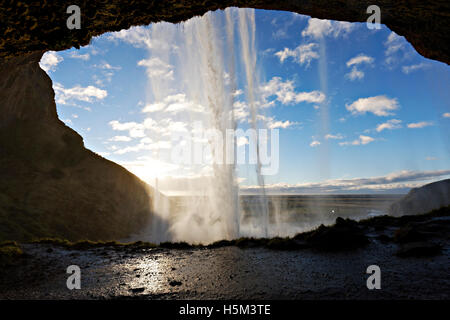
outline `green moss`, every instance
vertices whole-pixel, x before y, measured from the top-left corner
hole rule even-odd
[[[21,248],[16,242],[8,241],[9,242],[4,242],[0,243],[0,266],[4,267],[5,266],[10,266],[16,264],[23,255],[24,254]]]
[[[207,246],[209,248],[219,248],[224,247],[231,246],[235,245],[235,240],[219,240]]]
[[[169,242],[164,242],[159,244],[161,248],[174,249],[190,249],[196,247],[196,245],[192,245],[185,242],[173,242],[175,243]]]
[[[97,241],[83,240],[72,242],[64,239],[54,238],[43,238],[41,239],[36,239],[30,242],[36,244],[48,244],[62,247],[67,249],[80,250],[85,250],[95,248],[109,247],[110,248],[130,248],[136,249],[154,248],[158,246],[154,244],[148,242],[136,241],[138,242],[123,243],[115,241]]]

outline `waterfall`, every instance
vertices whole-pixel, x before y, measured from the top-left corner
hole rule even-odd
[[[233,136],[232,150],[223,143],[215,143],[221,138],[214,134],[196,137],[197,132],[213,132],[227,138],[228,130],[235,130],[240,124],[235,114],[235,92],[239,87],[245,94],[249,117],[246,121],[247,128],[257,129],[261,127],[258,107],[261,103],[258,77],[254,10],[240,10],[232,8],[217,12],[210,12],[201,17],[194,18],[180,24],[160,23],[151,26],[149,34],[149,58],[140,64],[147,66],[149,81],[147,103],[156,109],[171,99],[179,101],[170,105],[181,110],[169,113],[159,112],[151,113],[152,121],[165,121],[170,124],[176,123],[185,130],[181,134],[185,137],[191,134],[195,137],[191,142],[195,145],[188,155],[193,162],[183,167],[186,171],[192,173],[193,177],[202,175],[203,187],[199,188],[198,179],[186,179],[186,190],[191,196],[183,198],[180,210],[176,210],[175,205],[156,190],[154,200],[154,215],[151,226],[144,240],[156,242],[169,241],[186,241],[192,243],[210,243],[217,240],[237,238],[248,234],[242,227],[243,220],[242,209],[239,199],[239,188],[236,176],[237,171],[236,158],[236,137]],[[259,143],[257,145],[255,170],[254,174],[261,191],[257,198],[258,205],[252,207],[252,216],[258,216],[257,223],[250,228],[253,236],[268,237],[269,214],[259,156]],[[194,149],[198,140],[209,146],[206,153],[200,152],[202,159],[198,158],[199,151]],[[153,157],[167,160],[169,153],[162,150],[153,150]],[[155,141],[167,138],[168,132],[148,136]],[[155,181],[155,189],[160,185],[159,181]],[[233,155],[229,159],[229,151]]]

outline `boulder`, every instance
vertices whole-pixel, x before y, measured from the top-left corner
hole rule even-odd
[[[322,225],[317,229],[305,235],[305,241],[314,248],[322,250],[331,250],[336,251],[354,249],[362,247],[368,244],[368,239],[363,230],[359,227],[357,222],[349,219],[344,219],[338,216],[335,225],[326,227]]]

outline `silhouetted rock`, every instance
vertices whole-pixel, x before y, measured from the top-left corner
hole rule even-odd
[[[279,250],[295,250],[299,249],[308,248],[309,246],[307,243],[302,241],[291,238],[283,238],[278,237],[271,239],[267,242],[266,247],[270,249]]]
[[[450,179],[447,179],[425,185],[419,188],[412,189],[405,197],[391,205],[389,211],[392,216],[424,214],[436,209],[450,205]]]
[[[174,280],[170,280],[172,281],[169,281],[169,285],[174,286],[181,286],[182,284],[182,282]]]
[[[256,247],[263,246],[267,243],[268,240],[266,239],[260,238],[262,239],[248,238],[239,238],[234,241],[234,243],[237,247],[244,248],[252,248]]]
[[[139,287],[141,288],[131,288],[129,291],[133,293],[141,293],[145,291],[145,288],[143,287]]]
[[[193,245],[191,245],[185,242],[162,242],[164,243],[160,243],[160,247],[170,249],[188,249],[193,247]]]
[[[423,241],[426,239],[425,237],[414,225],[408,224],[408,225],[397,230],[394,235],[394,241],[398,243],[403,243],[414,242]]]
[[[450,232],[450,218],[442,215],[450,212],[450,207],[444,207],[438,210],[435,210],[425,215],[407,216],[403,216],[397,219],[400,222],[404,222],[404,225],[397,229],[394,234],[394,241],[398,243],[419,242],[430,240],[434,238],[442,238],[442,236]]]
[[[324,250],[344,250],[353,249],[365,246],[368,242],[368,238],[362,229],[359,227],[357,222],[349,219],[344,219],[338,216],[335,225],[327,227],[322,225],[317,229],[309,233],[305,234],[304,238],[312,247]]]
[[[152,191],[150,187],[122,167],[86,149],[81,136],[58,119],[51,80],[38,64],[42,54],[35,54],[24,57],[14,58],[6,63],[0,64],[0,106],[1,110],[0,123],[0,240],[26,240],[43,237],[57,237],[72,240],[84,239],[97,240],[122,239],[139,230],[147,223],[151,213],[151,201]]]

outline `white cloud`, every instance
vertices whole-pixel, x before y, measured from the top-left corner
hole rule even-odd
[[[429,67],[429,64],[424,63],[420,63],[418,64],[407,66],[403,66],[402,68],[402,72],[406,74],[408,74],[415,71]]]
[[[282,121],[277,120],[273,117],[270,117],[262,115],[258,115],[256,118],[265,122],[265,126],[270,129],[276,129],[280,128],[285,129],[294,125],[300,124],[298,122],[288,121],[290,120]]]
[[[66,88],[61,84],[56,82],[52,85],[55,92],[55,99],[56,103],[62,104],[66,104],[71,103],[72,100],[77,100],[87,102],[92,102],[95,100],[100,100],[104,99],[107,95],[107,91],[93,86],[82,87],[78,85],[74,87],[70,88]]]
[[[405,38],[401,36],[398,36],[395,32],[391,32],[388,37],[384,44],[386,48],[384,54],[385,52],[385,63],[391,68],[395,66],[399,62],[407,58],[410,53],[408,49],[407,42]]]
[[[360,135],[356,140],[344,142],[340,142],[339,145],[343,146],[347,145],[351,145],[355,146],[360,145],[364,145],[369,144],[369,143],[374,141],[375,139],[369,136]]]
[[[206,111],[204,107],[198,104],[191,101],[188,101],[185,94],[176,94],[165,97],[163,101],[150,104],[146,105],[142,110],[142,112],[146,113],[161,112],[165,112],[175,114],[185,111],[200,113],[204,113]]]
[[[327,140],[331,139],[338,140],[343,139],[343,135],[339,134],[334,135],[330,134],[326,134],[324,138]]]
[[[429,156],[425,158],[427,161],[434,161],[439,159],[435,157],[431,157]]]
[[[109,122],[109,123],[113,130],[118,131],[127,131],[129,132],[129,136],[133,138],[140,138],[145,137],[145,128],[143,124],[134,122],[128,122],[122,123],[116,120],[114,120]]]
[[[169,64],[164,62],[160,59],[156,57],[153,58],[140,60],[137,64],[138,66],[142,66],[146,68],[147,75],[151,78],[156,77],[160,78],[173,79],[173,73],[174,75],[173,66]]]
[[[292,50],[288,48],[284,48],[284,50],[276,52],[275,54],[279,59],[282,64],[285,60],[290,57],[295,61],[301,65],[306,64],[307,67],[313,59],[318,59],[319,55],[317,51],[318,45],[315,43],[309,43],[301,45]]]
[[[108,63],[109,62],[104,61],[100,64],[96,65],[94,65],[95,68],[109,70],[121,70],[121,67],[119,66],[113,66]]]
[[[306,37],[307,36],[318,39],[327,36],[331,36],[335,38],[341,36],[345,36],[352,32],[355,26],[348,22],[333,21],[327,20],[323,20],[315,18],[309,18],[307,27],[302,32],[302,36]]]
[[[250,114],[247,104],[241,101],[235,101],[233,105],[233,111],[234,117],[237,121],[242,122],[248,118]]]
[[[347,67],[350,67],[354,65],[358,65],[364,63],[368,64],[372,64],[374,60],[375,59],[371,57],[363,54],[359,54],[359,55],[352,58],[346,63]]]
[[[96,152],[97,154],[103,157],[106,157],[110,155],[112,153],[108,152]]]
[[[385,55],[389,55],[396,52],[400,50],[404,47],[405,43],[404,42],[404,37],[399,36],[394,32],[392,31],[389,35],[387,39],[384,44],[386,47]]]
[[[294,88],[293,81],[289,80],[284,81],[279,77],[273,77],[270,81],[262,85],[260,89],[263,95],[264,99],[266,99],[272,96],[276,96],[276,100],[284,104],[288,104],[305,102],[310,103],[323,103],[326,97],[325,94],[320,91],[300,92],[296,92]]]
[[[288,120],[286,121],[273,121],[269,122],[268,127],[270,129],[282,128],[284,129],[296,124],[297,124],[296,122],[292,122]]]
[[[89,53],[81,54],[75,51],[74,51],[70,53],[70,57],[76,59],[78,59],[86,61],[90,59],[90,55]]]
[[[359,138],[360,143],[363,145],[365,145],[369,143],[374,141],[375,139],[369,136],[360,135]]]
[[[401,124],[402,121],[397,119],[391,119],[384,123],[377,125],[376,130],[378,132],[380,132],[386,129],[390,130],[397,129],[402,127]]]
[[[127,136],[114,136],[113,138],[109,139],[109,141],[118,142],[128,142],[132,140],[133,139]]]
[[[166,107],[166,103],[160,102],[156,103],[148,104],[142,109],[142,112],[147,113],[158,112],[163,111]]]
[[[161,177],[166,177],[169,175],[173,175],[180,167],[179,165],[157,159],[154,159],[148,156],[139,157],[133,161],[123,161],[118,163],[123,166],[128,170],[136,175],[148,183],[154,183],[154,180],[157,176],[160,180],[160,184],[159,186],[161,190],[161,183],[164,183],[165,179],[161,179]]]
[[[180,121],[175,121],[171,119],[162,119],[157,121],[151,118],[146,118],[143,122],[139,123],[135,122],[121,122],[117,120],[113,120],[108,123],[114,131],[128,131],[128,136],[132,138],[143,138],[146,140],[141,140],[141,144],[148,144],[149,140],[147,138],[151,136],[155,135],[159,137],[165,137],[169,136],[175,132],[183,133],[188,131],[188,123]],[[147,146],[144,147],[138,145],[133,147],[138,151],[149,147]]]
[[[397,110],[399,107],[398,102],[396,98],[389,98],[384,95],[377,96],[366,98],[361,98],[355,101],[351,105],[346,105],[346,109],[353,114],[364,114],[370,112],[378,116],[384,116],[393,115],[392,111]]]
[[[154,143],[150,143],[142,142],[142,140],[139,144],[118,149],[116,149],[113,153],[121,155],[132,152],[137,152],[145,150],[166,149],[170,149],[172,146],[170,142],[171,141],[159,141]]]
[[[432,126],[434,124],[431,122],[427,121],[423,121],[421,122],[414,123],[410,123],[406,126],[409,128],[423,128],[428,126]]]
[[[296,94],[295,97],[295,102],[300,103],[300,102],[317,103],[322,103],[325,99],[325,94],[320,91],[316,90],[315,91],[307,92],[301,92]]]
[[[264,187],[266,191],[276,193],[311,193],[315,194],[322,193],[341,193],[360,192],[360,193],[377,191],[378,192],[389,192],[395,190],[406,192],[411,188],[419,187],[423,185],[425,181],[432,181],[437,179],[441,179],[450,175],[450,170],[422,171],[412,171],[404,170],[399,172],[395,172],[382,176],[366,178],[337,179],[320,182],[289,184],[285,183],[267,184]],[[256,191],[261,187],[257,186],[240,187],[247,191]]]
[[[96,85],[100,86],[104,86],[105,81],[110,83],[115,72],[122,69],[122,67],[120,66],[113,66],[108,63],[104,61],[102,63],[93,65],[93,67],[101,70],[100,73],[94,74],[92,77],[95,82]],[[100,76],[103,76],[103,79],[100,78]]]
[[[114,32],[108,35],[108,40],[115,41],[120,40],[130,44],[137,48],[142,48],[151,49],[160,45],[163,45],[168,46],[160,41],[155,40],[157,39],[152,39],[151,34],[152,30],[143,26],[139,26],[133,27],[127,30],[124,29],[118,32]]]
[[[347,78],[353,81],[358,79],[359,80],[363,78],[364,78],[365,73],[359,70],[355,67],[353,67],[351,71],[345,75],[346,77]]]
[[[356,67],[363,64],[367,64],[371,65],[375,59],[371,57],[363,54],[360,54],[352,58],[346,63],[347,67],[352,67],[351,71],[345,75],[347,78],[353,81],[353,80],[360,79],[364,78],[365,73]]]
[[[43,54],[43,55],[39,63],[40,67],[45,71],[48,73],[56,70],[57,65],[64,60],[57,52],[52,51],[48,51]]]
[[[450,113],[445,113],[441,116],[445,118],[450,118]]]
[[[247,137],[241,136],[236,139],[236,145],[238,146],[242,146],[250,143],[249,142],[249,141]]]
[[[320,145],[321,144],[320,141],[314,140],[310,143],[311,148],[312,147],[316,147]]]
[[[236,90],[231,94],[235,97],[239,96],[243,94],[243,90],[239,89],[237,90]]]

